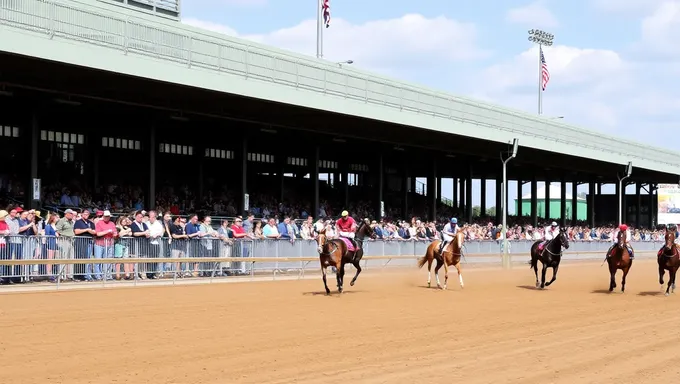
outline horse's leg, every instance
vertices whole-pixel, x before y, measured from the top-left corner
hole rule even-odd
[[[322,277],[326,293],[326,295],[330,295],[330,289],[328,288],[327,281],[327,271],[322,262],[321,268],[322,272]]]
[[[665,296],[668,296],[672,285],[673,283],[676,272],[676,269],[672,267],[672,268],[669,269],[669,278],[666,291],[665,292]]]
[[[665,270],[664,266],[660,264],[659,267],[659,277],[660,291],[663,291],[664,278]]]
[[[623,268],[622,286],[621,291],[623,293],[625,292],[626,278],[629,271],[630,270],[632,261],[630,261],[627,267]]]
[[[678,267],[674,267],[676,268],[673,268],[672,276],[671,293],[674,293],[675,289],[675,280],[677,275]]]
[[[612,292],[616,287],[615,278],[617,269],[616,268],[613,264],[613,261],[609,263],[610,281],[609,292]]]
[[[360,259],[355,258],[355,262],[354,260],[353,265],[355,267],[356,271],[355,275],[351,281],[350,284],[350,286],[354,286],[355,283],[358,277],[362,270],[361,266],[360,265]]]
[[[342,293],[344,289],[343,288],[344,280],[345,268],[345,264],[341,262],[339,267],[338,268],[337,277],[338,275],[338,289],[339,293]]]
[[[460,260],[455,266],[455,267],[457,270],[459,278],[459,280],[461,288],[464,288],[464,284],[463,279],[461,272]]]
[[[443,288],[445,290],[447,289],[448,277],[448,264],[445,256],[442,256],[443,263],[445,271],[445,280]]]
[[[437,259],[436,261],[437,263],[435,267],[435,275],[436,279],[437,287],[441,289],[442,288],[439,277],[439,270],[440,270],[442,266],[442,262],[441,259]]]
[[[542,275],[540,287],[542,289],[545,287],[546,273],[548,267],[547,264],[543,264],[542,267]]]
[[[535,285],[537,289],[538,287],[539,289],[540,285],[538,275],[538,266],[537,268],[538,261],[536,256],[532,252],[532,261],[531,259],[532,267],[535,273],[536,281]]]
[[[558,264],[553,267],[553,272],[552,277],[550,281],[546,283],[546,286],[550,286],[556,279],[556,276],[559,268],[559,264]],[[544,273],[544,279],[545,277],[545,271]]]
[[[433,259],[433,257],[430,257],[429,253],[428,256],[428,276],[427,285],[429,289],[431,286],[431,270]]]

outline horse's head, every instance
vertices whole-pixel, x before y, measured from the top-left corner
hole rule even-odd
[[[356,233],[357,238],[362,239],[366,237],[370,237],[371,239],[375,239],[376,235],[374,231],[371,227],[370,225],[370,221],[367,219],[361,221],[357,230]]]
[[[464,242],[465,236],[462,230],[458,230],[456,233],[454,238],[455,242],[458,247],[462,247]]]
[[[569,243],[567,234],[565,228],[560,228],[558,238],[561,246],[562,246],[566,249],[570,248],[569,247]]]
[[[665,241],[665,249],[669,251],[671,250],[674,244],[676,237],[676,235],[677,227],[673,225],[669,225],[666,227],[666,231],[664,239]]]
[[[322,255],[323,251],[323,250],[327,243],[326,229],[324,228],[316,232],[319,234],[318,235],[316,239],[317,243],[317,252]]]

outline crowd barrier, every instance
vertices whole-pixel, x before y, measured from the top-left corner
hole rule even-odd
[[[319,269],[317,243],[313,240],[239,240],[226,238],[208,237],[181,240],[164,238],[131,237],[108,239],[87,237],[13,236],[0,236],[0,281],[5,284],[32,281],[50,281],[58,284],[64,281],[93,281],[132,280],[179,279],[193,277],[252,276],[263,274],[276,276],[290,274],[301,276],[307,271]],[[417,258],[423,256],[430,241],[412,240],[369,240],[364,242],[364,256],[361,267],[413,267]],[[464,242],[464,263],[500,263],[503,241],[473,241]],[[584,260],[601,258],[612,243],[603,241],[571,241],[569,249],[565,251],[565,259]],[[508,251],[516,262],[527,260],[532,241],[509,241]],[[653,255],[664,243],[654,241],[632,243],[638,254]]]

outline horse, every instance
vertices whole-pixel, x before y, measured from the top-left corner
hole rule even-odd
[[[540,240],[535,242],[531,247],[530,252],[531,256],[530,267],[534,269],[536,277],[536,288],[544,289],[546,285],[549,286],[555,281],[561,259],[563,246],[567,249],[569,248],[569,244],[564,227],[559,229],[559,233],[556,237],[550,240],[539,251]],[[546,283],[546,272],[548,267],[553,267],[553,275],[551,280]],[[542,264],[542,278],[540,284],[538,277],[538,270],[537,266],[539,260]]]
[[[626,232],[624,231],[619,231],[616,245],[606,257],[610,273],[610,283],[609,292],[612,292],[616,287],[615,276],[619,268],[623,271],[621,293],[625,292],[626,277],[632,265],[633,260],[631,260],[629,248],[625,246]]]
[[[326,295],[330,295],[330,290],[327,284],[327,267],[331,266],[337,268],[336,277],[339,293],[343,293],[343,283],[345,270],[344,265],[348,263],[352,264],[356,268],[356,273],[349,285],[353,287],[357,279],[362,270],[360,263],[363,253],[363,241],[365,237],[376,238],[368,222],[362,219],[355,233],[355,239],[358,246],[353,251],[349,250],[345,240],[341,239],[337,239],[327,240],[325,229],[318,231],[317,242],[317,249],[319,256]]]
[[[435,274],[438,288],[442,288],[439,279],[438,272],[443,265],[445,269],[445,282],[443,288],[445,290],[447,289],[448,275],[448,267],[452,265],[457,269],[461,288],[465,288],[461,271],[460,260],[463,255],[462,250],[464,239],[464,235],[462,231],[458,231],[455,235],[453,241],[450,242],[443,251],[443,255],[439,253],[439,248],[442,241],[438,240],[433,241],[427,248],[425,255],[418,260],[418,269],[422,268],[425,263],[428,262],[428,275],[427,286],[431,288],[431,268],[433,260],[437,259],[437,264],[435,268]]]
[[[662,291],[663,289],[665,269],[669,271],[669,276],[668,285],[664,294],[668,297],[669,291],[674,294],[675,286],[675,280],[677,271],[680,266],[680,247],[675,243],[677,226],[672,225],[667,227],[665,237],[665,243],[658,253],[657,258],[659,269],[659,282]]]

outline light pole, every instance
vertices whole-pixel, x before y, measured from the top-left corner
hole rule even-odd
[[[507,210],[506,197],[508,188],[507,187],[507,163],[517,155],[519,138],[514,138],[512,144],[512,150],[509,157],[503,160],[503,152],[501,152],[501,160],[503,164],[502,179],[502,197],[501,201],[502,213],[502,228],[501,228],[503,239],[503,255],[502,260],[503,268],[509,269],[511,265],[508,252],[507,231]]]
[[[542,93],[543,89],[542,86],[543,82],[542,57],[542,46],[553,46],[554,35],[538,29],[532,29],[528,31],[529,35],[528,40],[539,45],[538,66],[538,114],[541,115],[542,113]]]
[[[629,161],[626,167],[625,172],[625,176],[621,177],[617,174],[617,177],[619,181],[619,185],[618,191],[619,189],[618,204],[618,222],[620,226],[622,223],[622,197],[625,193],[622,186],[622,182],[630,176],[632,172],[632,162]]]
[[[344,60],[346,61],[337,62],[336,64],[340,67],[342,67],[344,63],[345,64],[350,65],[354,63],[353,60]]]

